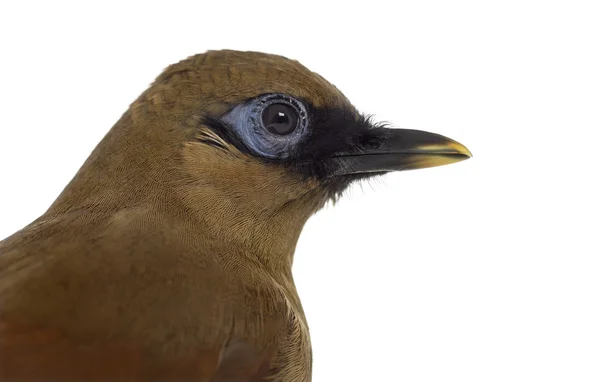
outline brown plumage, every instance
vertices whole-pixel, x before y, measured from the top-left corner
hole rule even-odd
[[[347,171],[357,155],[345,157],[343,166],[325,165],[341,160],[334,153],[384,148],[379,132],[388,131],[363,119],[336,88],[295,61],[278,56],[250,52],[218,51],[193,56],[166,69],[117,122],[47,212],[23,229],[0,243],[0,381],[310,381],[311,349],[307,323],[293,281],[291,270],[296,242],[307,219],[353,180],[388,171],[437,165],[467,158],[468,151],[452,140],[418,141],[418,148],[429,147],[418,155],[401,152],[402,168],[379,164],[377,169]],[[237,106],[264,94],[285,94],[309,104],[311,137],[303,140],[307,147],[288,157],[265,158],[249,149],[221,117]],[[327,145],[318,142],[320,131],[339,128],[340,121],[365,128],[354,134],[354,126]]]

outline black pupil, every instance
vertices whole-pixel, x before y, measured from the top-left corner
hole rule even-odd
[[[264,126],[272,133],[279,135],[284,135],[289,134],[296,129],[298,122],[298,115],[296,109],[288,104],[280,103],[274,103],[265,108],[262,113],[262,121]]]

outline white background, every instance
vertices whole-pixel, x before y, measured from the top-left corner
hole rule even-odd
[[[309,2],[212,2],[117,3],[3,2],[0,6],[0,237],[6,237],[44,212],[111,126],[165,66],[195,53],[222,48],[265,51],[297,59],[338,86],[358,108],[400,127],[435,131],[461,141],[475,154],[472,160],[445,167],[394,174],[354,189],[346,199],[311,218],[304,231],[296,252],[295,275],[313,334],[315,381],[600,381],[600,257],[599,235],[600,13],[594,1],[439,1],[339,3]]]

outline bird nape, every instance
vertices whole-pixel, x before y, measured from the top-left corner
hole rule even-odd
[[[278,56],[254,52],[212,51],[191,57],[167,68],[115,124],[50,208],[35,221],[0,243],[0,379],[9,381],[72,380],[117,381],[310,381],[312,354],[306,319],[293,280],[291,270],[296,243],[306,220],[331,198],[335,198],[353,181],[386,172],[429,167],[461,161],[472,156],[464,146],[440,135],[416,130],[391,129],[359,114],[339,89],[295,61]]]

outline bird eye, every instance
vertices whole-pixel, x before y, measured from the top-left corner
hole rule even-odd
[[[307,109],[303,103],[293,97],[283,94],[266,94],[238,105],[222,116],[222,120],[229,125],[236,134],[254,154],[273,159],[289,157],[299,143],[304,137],[309,125]]]
[[[286,135],[292,133],[297,128],[299,117],[298,112],[290,105],[282,103],[273,103],[263,109],[261,118],[264,127],[271,133],[279,135]]]

